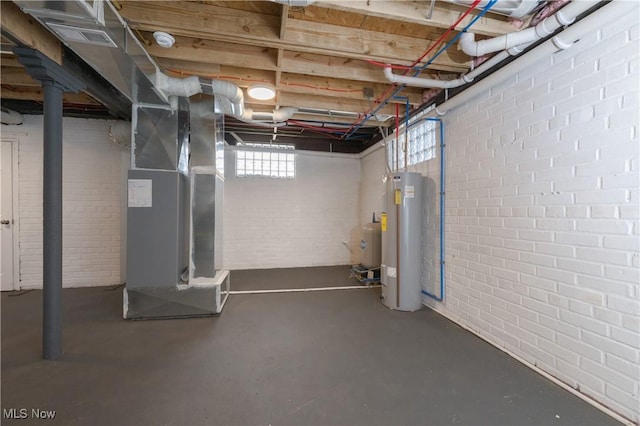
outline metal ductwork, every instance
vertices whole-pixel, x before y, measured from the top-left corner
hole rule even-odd
[[[151,79],[153,75],[159,71],[157,64],[153,61],[110,2],[100,0],[90,1],[81,0],[65,1],[18,0],[14,2],[26,13],[30,14],[51,31],[76,54],[99,73],[133,103],[167,104],[167,95],[156,90]]]
[[[232,83],[220,80],[213,80],[194,76],[186,78],[172,78],[160,72],[155,77],[155,81],[156,87],[165,93],[170,96],[189,97],[201,93],[225,98],[229,101],[228,112],[239,120],[256,124],[263,124],[263,122],[278,123],[284,123],[296,113],[297,109],[293,107],[286,107],[270,112],[256,112],[250,109],[244,108],[244,95],[242,90],[236,85]]]
[[[139,103],[161,105],[170,105],[172,110],[176,110],[176,102],[169,99],[170,96],[188,97],[201,93],[224,97],[229,100],[228,113],[244,121],[263,121],[282,122],[287,120],[295,111],[289,115],[276,111],[270,113],[245,113],[243,91],[235,84],[223,81],[206,79],[195,76],[187,78],[172,78],[161,72],[159,66],[148,54],[110,2],[99,0],[90,1],[82,0],[59,1],[27,0],[18,0],[14,2],[25,12],[30,14],[50,30],[83,60],[96,70],[133,103]],[[258,114],[261,118],[253,118]],[[282,108],[286,111],[293,110]]]
[[[127,149],[131,147],[131,122],[125,121],[118,121],[111,124],[110,126],[108,135],[111,141],[122,147]]]
[[[1,114],[1,123],[7,125],[19,125],[23,123],[23,119],[22,115],[18,112],[8,109],[2,107]]]

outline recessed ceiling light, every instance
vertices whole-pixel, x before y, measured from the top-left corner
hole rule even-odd
[[[153,36],[156,42],[160,47],[167,48],[171,48],[175,42],[175,38],[171,35],[168,33],[160,31],[153,32]]]
[[[259,100],[266,100],[273,99],[276,94],[275,89],[269,85],[264,84],[262,85],[255,85],[248,88],[247,91],[248,94],[251,98]]]

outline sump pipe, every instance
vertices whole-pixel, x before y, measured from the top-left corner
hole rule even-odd
[[[625,1],[612,1],[593,13],[533,49],[525,55],[500,69],[451,99],[436,107],[437,114],[442,115],[449,111],[458,107],[474,97],[490,89],[503,80],[508,76],[513,75],[525,69],[542,58],[570,47],[582,37],[593,30],[600,28],[604,25],[634,11],[637,7],[637,3]]]

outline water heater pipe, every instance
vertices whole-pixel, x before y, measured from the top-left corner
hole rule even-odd
[[[439,123],[440,133],[439,131],[440,139],[440,249],[440,295],[438,296],[423,290],[420,292],[433,299],[439,301],[443,301],[445,292],[445,246],[444,242],[445,198],[445,154],[444,123],[442,119],[429,117],[422,120],[424,121],[433,121]]]

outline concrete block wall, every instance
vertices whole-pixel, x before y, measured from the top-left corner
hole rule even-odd
[[[235,151],[229,147],[225,154],[224,247],[224,266],[227,270],[318,266],[348,264],[353,262],[352,252],[357,255],[359,239],[359,207],[360,161],[357,156],[296,151],[296,179],[280,179],[251,177],[235,178]]]
[[[109,121],[65,118],[63,124],[63,287],[83,287],[113,285],[122,283],[124,279],[121,263],[121,221],[124,186],[128,153],[108,139]],[[19,223],[18,231],[19,247],[19,284],[21,289],[42,288],[42,199],[43,123],[42,116],[25,116],[22,126],[3,126],[3,134],[16,140],[19,145],[18,185]]]
[[[637,14],[633,14],[582,39],[573,48],[543,60],[444,116],[446,131],[446,296],[444,304],[425,298],[424,303],[637,424],[640,420],[640,183],[639,140],[639,30]],[[410,168],[436,180],[437,159]],[[438,284],[428,275],[423,287],[432,291]],[[369,157],[363,164],[363,173],[372,174],[367,168],[377,161]],[[425,246],[434,246],[434,236],[426,234]],[[371,155],[383,159],[383,149]],[[380,190],[376,188],[363,188],[363,193]]]

